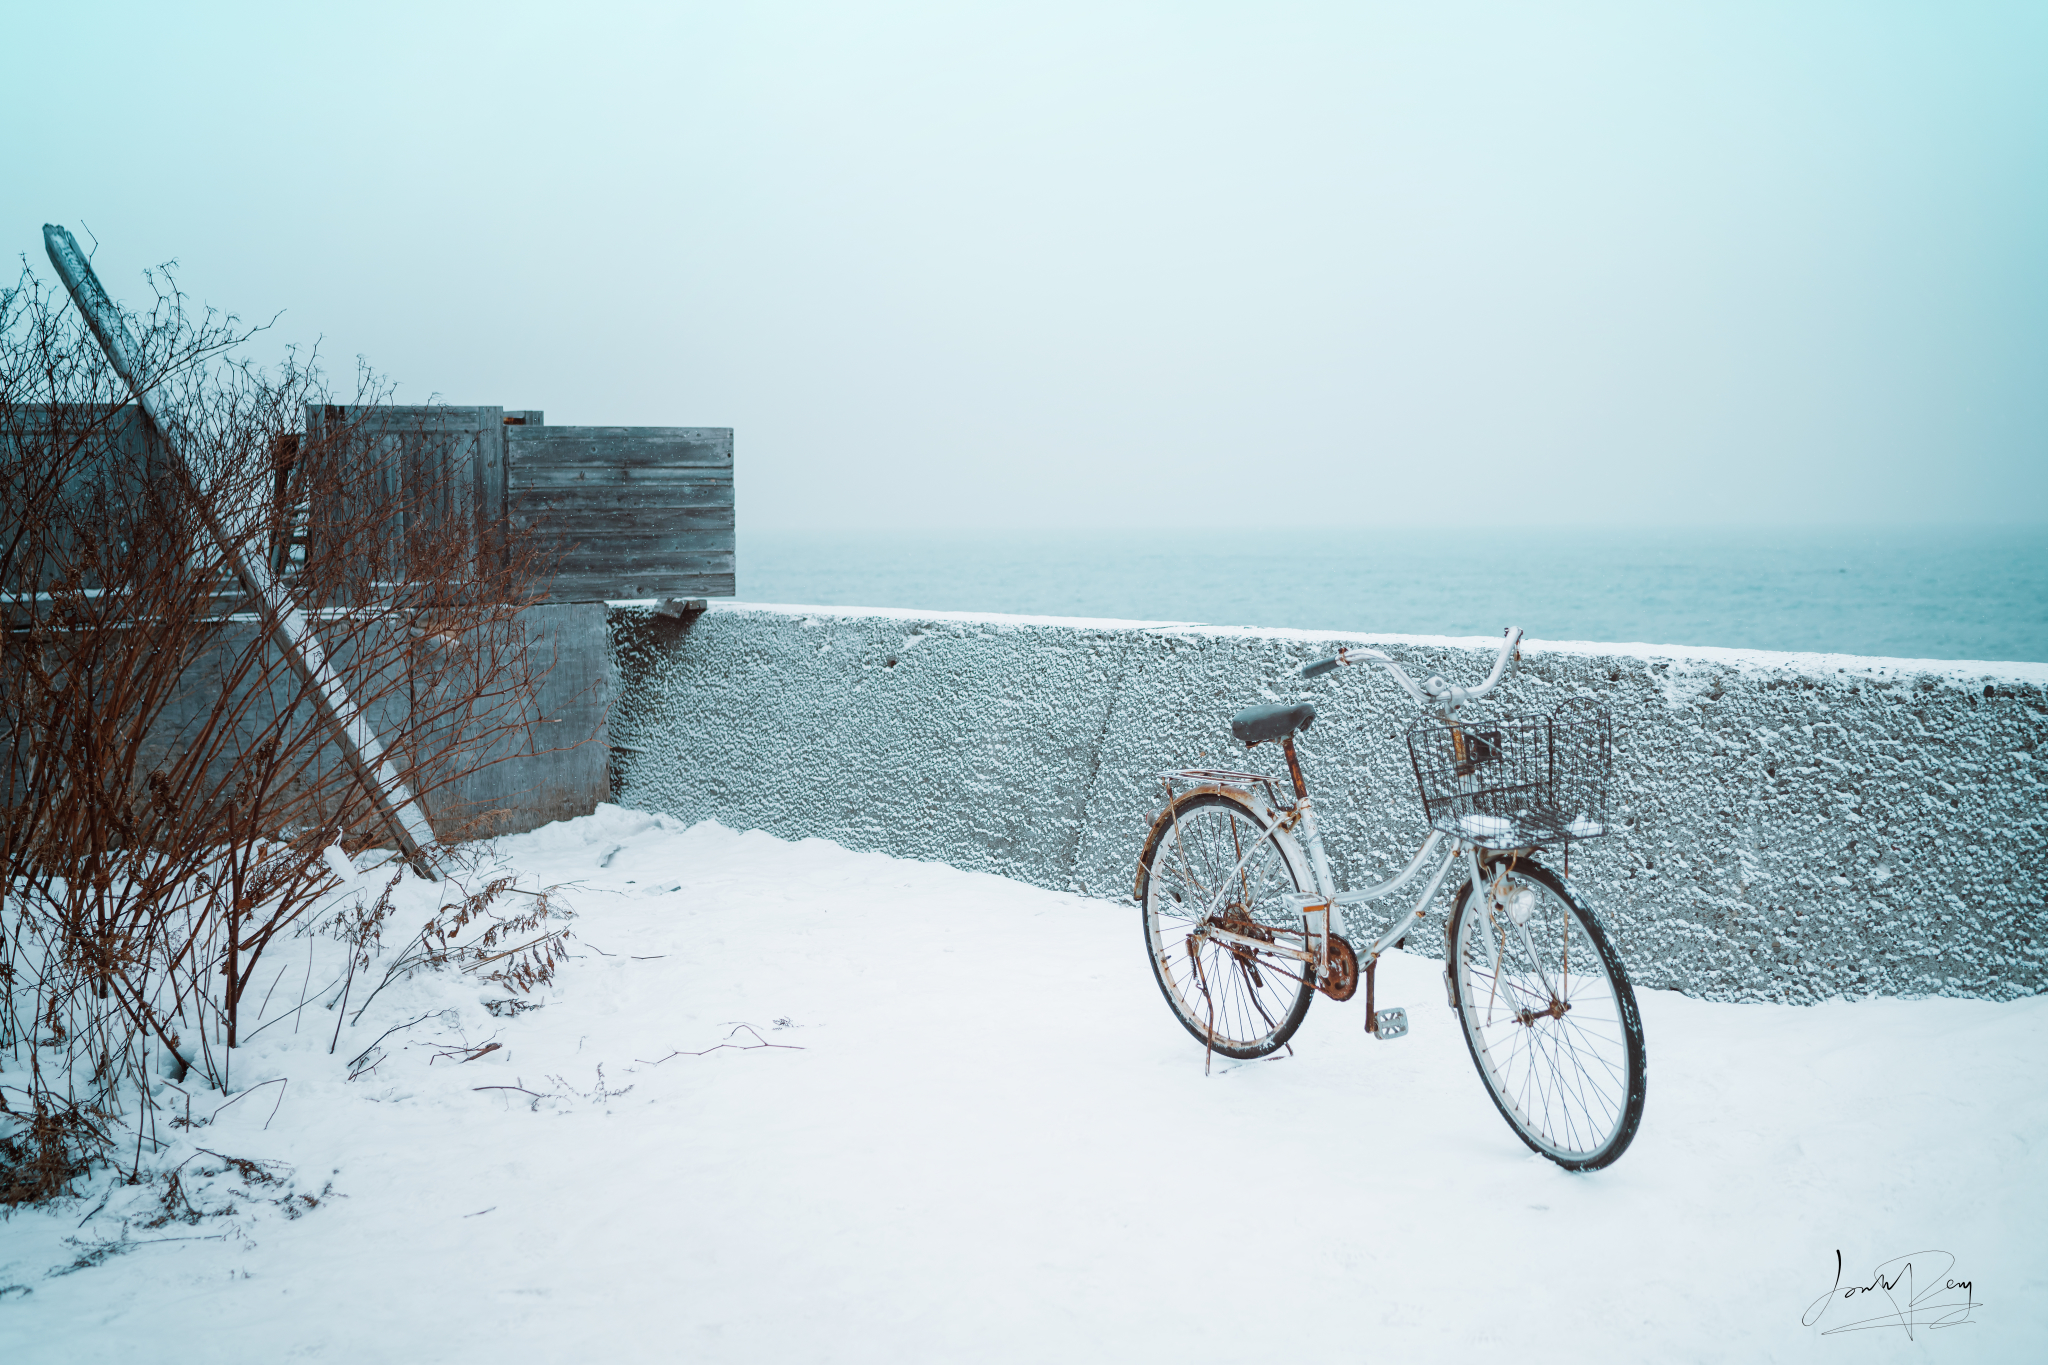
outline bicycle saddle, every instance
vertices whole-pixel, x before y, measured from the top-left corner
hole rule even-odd
[[[1261,742],[1285,739],[1297,731],[1308,729],[1316,715],[1313,703],[1303,702],[1294,705],[1279,704],[1250,707],[1233,716],[1231,726],[1233,734],[1249,747]]]

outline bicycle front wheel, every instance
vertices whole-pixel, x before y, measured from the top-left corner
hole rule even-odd
[[[1158,822],[1141,856],[1140,898],[1150,959],[1156,979],[1176,1017],[1194,1038],[1229,1058],[1248,1059],[1267,1055],[1283,1045],[1298,1028],[1314,995],[1313,974],[1303,962],[1278,950],[1306,948],[1305,919],[1285,898],[1311,885],[1292,837],[1269,828],[1246,801],[1226,792],[1206,791],[1180,798]]]
[[[1596,917],[1577,902],[1564,881],[1542,866],[1520,859],[1475,901],[1470,883],[1461,890],[1449,927],[1451,989],[1473,1061],[1503,1117],[1531,1148],[1570,1170],[1600,1169],[1616,1160],[1631,1142],[1641,1121],[1646,1087],[1646,1063],[1639,1013],[1625,972]]]

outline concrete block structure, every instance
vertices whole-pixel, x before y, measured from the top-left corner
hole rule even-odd
[[[613,607],[609,626],[619,682],[611,722],[615,801],[647,809],[985,871],[1128,905],[1139,842],[1165,797],[1158,770],[1205,764],[1283,773],[1270,749],[1249,754],[1229,736],[1229,715],[1259,701],[1314,699],[1319,716],[1300,744],[1339,880],[1356,886],[1410,854],[1425,828],[1403,734],[1419,712],[1380,670],[1354,667],[1308,684],[1285,676],[1301,662],[1359,642],[1385,649],[1417,676],[1477,679],[1496,647],[1489,641],[894,611],[717,604],[688,626],[638,607]],[[1807,1001],[1878,994],[2014,998],[2048,988],[2048,665],[1978,664],[1530,640],[1497,701],[1500,709],[1540,709],[1571,695],[1597,694],[1615,718],[1614,835],[1573,846],[1570,874],[1614,934],[1636,983],[1717,999]],[[1347,932],[1366,939],[1393,909],[1385,902],[1358,912]],[[1140,939],[1136,911],[1109,929]],[[1440,916],[1435,943],[1415,935],[1411,948],[1441,954]]]

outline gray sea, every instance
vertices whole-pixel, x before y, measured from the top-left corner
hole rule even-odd
[[[1456,540],[1446,533],[1402,529],[1352,535],[1213,532],[740,533],[737,595],[747,601],[1181,621],[1388,633],[1485,635],[1517,623],[1539,638],[1830,652],[1909,658],[2048,662],[2048,530],[1964,529],[1578,531],[1531,526]]]

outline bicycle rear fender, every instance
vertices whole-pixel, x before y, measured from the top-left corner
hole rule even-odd
[[[1159,842],[1173,825],[1176,812],[1198,797],[1219,794],[1239,804],[1268,832],[1288,863],[1298,885],[1315,886],[1305,855],[1291,833],[1293,819],[1274,810],[1268,803],[1244,789],[1220,784],[1205,784],[1178,794],[1163,808],[1155,819],[1142,846],[1134,881],[1133,900],[1142,906],[1146,887],[1146,869]]]

